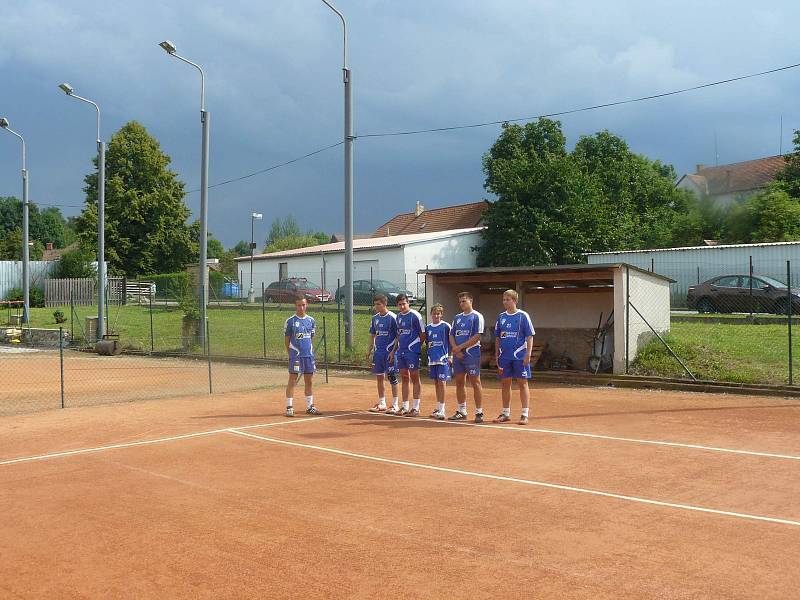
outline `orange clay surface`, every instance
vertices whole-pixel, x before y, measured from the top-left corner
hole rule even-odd
[[[298,418],[285,418],[281,389],[87,407],[0,417],[0,597],[5,598],[670,598],[794,598],[800,589],[800,403],[782,399],[533,385],[534,408],[529,426],[478,426],[366,414],[375,399],[373,380],[337,377],[314,391],[324,418],[306,418],[302,396],[295,402]],[[487,381],[486,404],[489,420],[499,412],[499,389]],[[423,415],[432,410],[432,386],[425,382]],[[717,449],[642,443],[646,440],[712,447]],[[570,435],[566,433],[597,434],[626,440]],[[452,413],[454,393],[449,387],[447,411]],[[727,452],[723,448],[777,456]],[[515,397],[512,417],[520,415]]]

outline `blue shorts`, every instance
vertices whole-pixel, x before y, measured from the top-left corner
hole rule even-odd
[[[471,376],[480,376],[480,356],[474,356],[464,352],[464,358],[461,359],[456,356],[453,357],[453,372],[456,374],[465,373]]]
[[[315,359],[312,357],[299,357],[290,359],[287,372],[297,374],[312,374],[316,372]]]
[[[389,354],[381,352],[382,353],[375,353],[373,359],[374,365],[373,363],[372,374],[385,374],[389,375],[396,374],[398,369],[397,364],[397,356],[395,355],[394,360],[389,364]]]
[[[412,352],[404,352],[402,353],[398,353],[397,358],[397,367],[400,371],[406,369],[410,371],[418,370],[420,366],[420,354]]]
[[[498,367],[500,367],[504,370],[499,374],[500,378],[518,378],[531,379],[531,371],[530,364],[526,366],[523,364],[523,360],[505,359],[501,357],[498,363]]]
[[[429,378],[433,380],[445,381],[449,381],[451,378],[451,370],[449,364],[435,364],[433,365],[429,365]]]

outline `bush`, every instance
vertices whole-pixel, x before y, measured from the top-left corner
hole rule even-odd
[[[93,257],[91,252],[79,247],[73,250],[68,251],[61,255],[55,266],[52,277],[57,279],[68,278],[93,278],[97,276],[97,272],[92,265]]]
[[[56,324],[66,323],[66,318],[64,314],[61,310],[56,310],[53,312],[53,316]]]
[[[30,306],[33,308],[39,308],[44,307],[44,300],[43,289],[36,287],[31,287],[29,293]],[[11,288],[6,295],[6,300],[13,301],[23,301],[23,290],[20,288]]]

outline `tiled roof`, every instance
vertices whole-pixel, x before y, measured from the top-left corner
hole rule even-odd
[[[61,255],[62,255],[66,252],[72,251],[78,248],[78,242],[75,242],[64,248],[49,250],[43,250],[42,261],[51,261],[59,259]]]
[[[489,204],[486,200],[478,202],[425,210],[418,216],[414,212],[399,214],[379,227],[372,235],[373,238],[428,232],[433,232],[476,227],[482,224],[483,213],[487,210]]]
[[[376,238],[354,239],[353,245],[354,251],[362,250],[399,247],[409,244],[445,238],[474,233],[482,231],[484,227],[472,227],[445,231],[420,233],[405,235],[387,236]],[[326,253],[344,252],[344,242],[337,242],[264,254],[255,255],[253,260],[260,260]],[[250,256],[234,258],[235,261],[250,261]]]
[[[777,174],[784,168],[786,163],[783,156],[779,155],[743,162],[698,169],[696,173],[684,176],[692,180],[703,193],[709,195],[717,195],[748,191],[761,189],[774,180]]]

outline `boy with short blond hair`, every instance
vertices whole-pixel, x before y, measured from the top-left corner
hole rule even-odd
[[[529,403],[529,391],[528,380],[531,376],[530,362],[535,332],[532,321],[527,312],[517,309],[518,293],[510,289],[503,292],[503,304],[506,310],[499,315],[495,328],[497,365],[502,384],[502,412],[493,422],[502,423],[510,421],[510,404],[512,380],[517,380],[522,408],[519,424],[524,425],[528,423]]]
[[[374,297],[373,305],[376,312],[371,319],[370,330],[372,343],[366,355],[366,360],[368,364],[372,353],[372,372],[376,375],[378,402],[368,410],[371,412],[386,412],[390,414],[397,414],[399,407],[397,369],[396,356],[390,362],[389,357],[397,343],[397,326],[395,314],[387,309],[387,296],[379,294]],[[385,395],[385,381],[387,377],[390,383],[393,397],[392,407],[387,407]]]
[[[437,404],[437,408],[430,414],[431,418],[442,420],[446,419],[445,406],[446,382],[451,379],[450,360],[450,348],[451,328],[450,324],[442,320],[444,313],[444,307],[440,304],[435,304],[430,308],[431,322],[425,327],[429,376],[434,381]]]
[[[467,418],[466,390],[466,379],[469,378],[473,390],[475,406],[475,423],[483,423],[482,392],[482,386],[480,376],[481,349],[480,338],[484,331],[484,319],[482,314],[472,308],[473,298],[471,292],[461,292],[457,296],[462,312],[453,319],[450,341],[453,358],[453,371],[455,375],[456,391],[458,406],[457,410],[449,420],[463,420]]]
[[[313,348],[313,339],[315,335],[315,320],[307,314],[307,302],[305,298],[297,298],[295,302],[296,313],[286,320],[284,329],[285,335],[285,345],[289,360],[288,368],[289,376],[286,391],[286,417],[294,417],[293,402],[293,396],[295,385],[301,375],[303,376],[307,407],[306,414],[321,415],[313,403],[313,375],[316,369]]]

